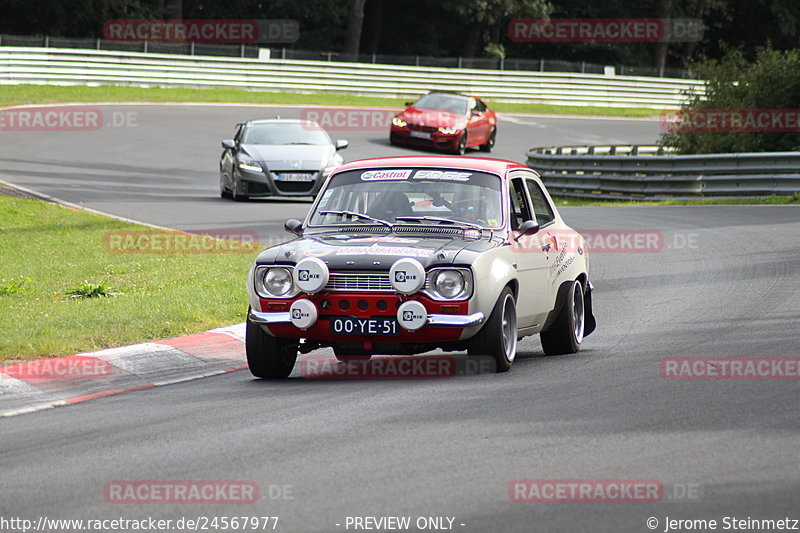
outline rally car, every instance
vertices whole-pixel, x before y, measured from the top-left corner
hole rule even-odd
[[[497,371],[508,371],[514,362],[518,338],[539,333],[545,354],[576,353],[585,337],[595,329],[587,250],[582,237],[565,225],[537,173],[521,164],[501,160],[447,156],[413,156],[363,160],[339,166],[328,178],[304,221],[288,220],[284,228],[297,237],[260,253],[246,278],[250,305],[246,327],[246,351],[249,369],[256,377],[278,379],[290,376],[298,354],[330,346],[338,359],[367,358],[374,354],[417,354],[438,349],[491,357]]]

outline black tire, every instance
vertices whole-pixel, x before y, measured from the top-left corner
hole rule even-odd
[[[295,364],[297,356],[298,343],[297,339],[283,339],[271,336],[264,331],[261,326],[252,322],[248,319],[246,326],[246,353],[249,369],[255,377],[267,379],[285,379],[290,375]]]
[[[231,198],[235,201],[239,202],[248,200],[247,196],[242,194],[240,191],[241,186],[239,181],[234,178],[232,183]]]
[[[516,354],[517,337],[516,316],[516,304],[513,293],[510,287],[505,287],[497,301],[489,318],[477,335],[473,338],[468,349],[469,356],[488,356],[494,359],[496,372],[506,372],[512,367]]]
[[[467,139],[467,135],[466,130],[461,136],[456,147],[452,152],[456,155],[464,155],[466,151]]]
[[[559,355],[577,353],[583,340],[585,325],[583,285],[577,279],[572,284],[567,292],[566,297],[558,316],[553,324],[548,330],[541,333],[540,338],[545,355]]]
[[[223,176],[221,176],[220,179],[220,197],[223,198],[230,198],[231,194],[229,190],[225,187],[225,180]]]
[[[479,146],[480,151],[485,152],[491,152],[495,144],[496,140],[496,134],[497,132],[496,127],[493,127],[485,144]]]

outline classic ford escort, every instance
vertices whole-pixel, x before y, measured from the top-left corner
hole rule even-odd
[[[449,156],[405,156],[356,161],[337,168],[326,181],[303,223],[292,218],[284,226],[296,238],[260,252],[246,279],[250,305],[246,327],[246,351],[249,368],[256,377],[276,379],[289,377],[299,354],[330,346],[338,359],[367,358],[374,354],[417,354],[437,349],[491,357],[498,372],[509,371],[515,358],[518,339],[539,333],[545,355],[575,353],[595,327],[588,269],[588,251],[581,235],[565,225],[537,173],[521,164],[503,160]]]

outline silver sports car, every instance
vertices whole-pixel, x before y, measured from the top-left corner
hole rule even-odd
[[[297,119],[267,119],[250,121],[238,124],[234,138],[222,141],[223,152],[220,161],[220,196],[243,200],[253,197],[284,196],[315,196],[327,176],[344,162],[339,151],[349,146],[347,140],[332,141],[326,132],[315,122]]]

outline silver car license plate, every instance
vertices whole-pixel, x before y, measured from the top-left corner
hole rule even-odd
[[[314,175],[310,173],[282,173],[278,174],[279,181],[296,182],[309,182],[314,180]]]
[[[424,139],[430,139],[432,134],[428,132],[414,131],[413,130],[409,132],[409,136]]]

